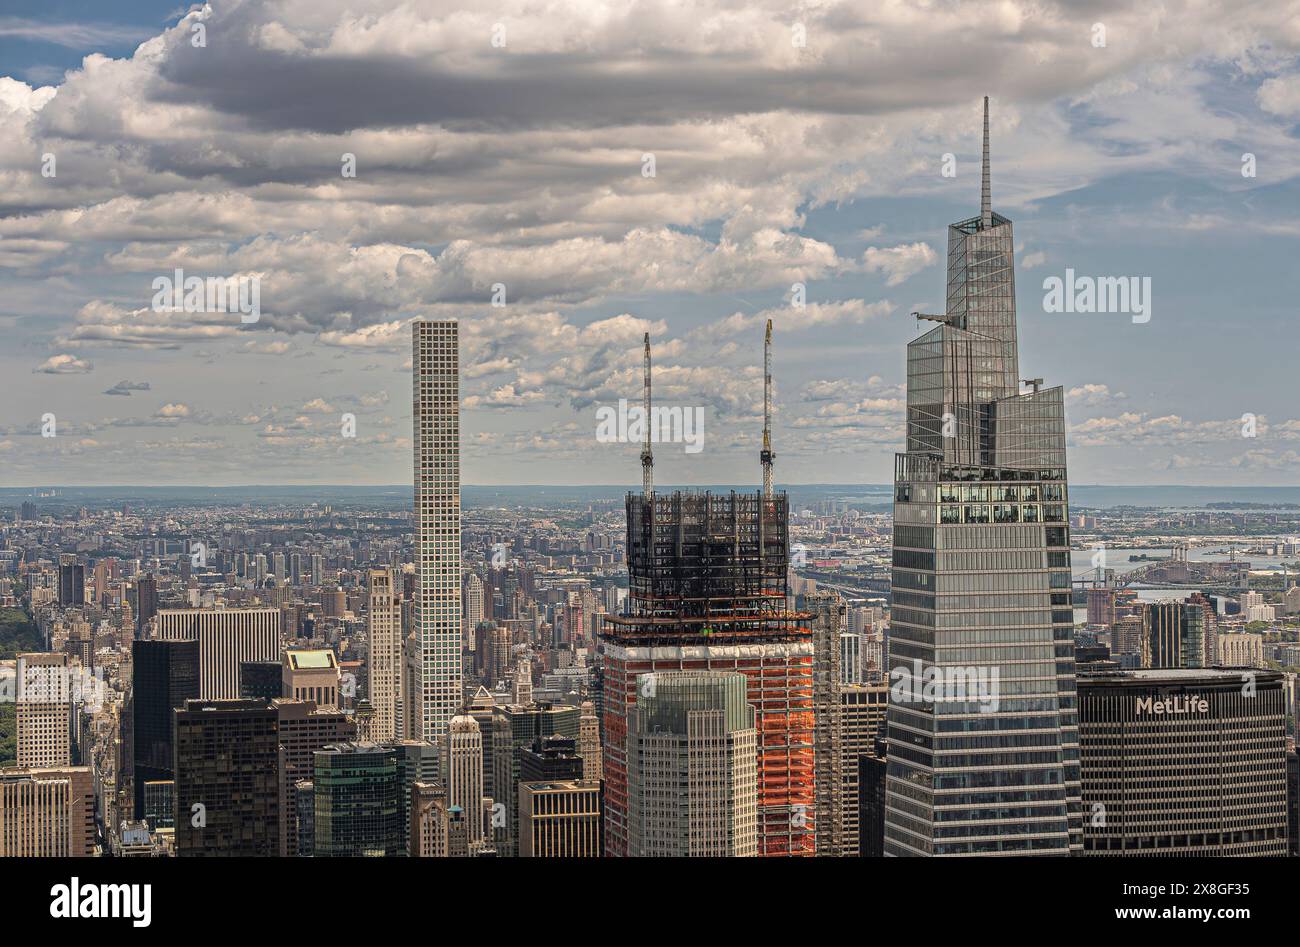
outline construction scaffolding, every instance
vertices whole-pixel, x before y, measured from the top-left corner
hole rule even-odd
[[[845,623],[845,605],[837,591],[819,590],[806,597],[806,601],[814,616],[812,623],[814,654],[814,740],[817,855],[840,856],[845,854],[850,842],[845,835],[843,723],[840,635]]]
[[[814,786],[814,694],[811,614],[792,610],[788,605],[787,498],[785,494],[677,492],[670,495],[630,494],[627,499],[629,592],[628,615],[607,617],[601,637],[605,748],[607,852],[626,853],[626,721],[637,701],[640,675],[691,670],[739,671],[747,676],[747,701],[754,707],[758,734],[758,811],[760,855],[814,855],[817,831]]]
[[[788,609],[787,495],[779,492],[767,498],[761,493],[674,492],[670,495],[627,495],[629,595],[629,615],[607,618],[609,637],[646,643],[658,638],[677,645],[687,640],[789,640],[807,637],[808,631],[797,626],[811,616]]]

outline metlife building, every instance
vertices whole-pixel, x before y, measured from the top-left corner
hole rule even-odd
[[[1281,672],[1249,668],[1114,670],[1077,675],[1083,814],[1083,855],[1119,856],[1284,856],[1287,852],[1286,708]]]

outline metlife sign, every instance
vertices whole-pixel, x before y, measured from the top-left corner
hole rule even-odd
[[[1178,714],[1205,713],[1209,712],[1209,701],[1199,695],[1171,696],[1163,698],[1141,697],[1136,698],[1136,712],[1138,716],[1149,715],[1173,715]]]

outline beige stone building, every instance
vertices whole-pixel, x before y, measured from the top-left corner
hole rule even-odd
[[[95,850],[94,790],[92,773],[88,767],[59,767],[55,768],[10,769],[0,770],[0,857],[79,857],[93,855]]]

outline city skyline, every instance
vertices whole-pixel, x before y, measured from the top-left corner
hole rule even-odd
[[[23,4],[0,27],[10,77],[0,79],[0,122],[16,147],[0,159],[10,201],[0,229],[6,346],[0,365],[14,392],[0,411],[0,484],[404,483],[411,446],[405,403],[411,320],[455,317],[461,322],[465,483],[628,484],[639,445],[599,440],[597,411],[638,397],[640,338],[652,334],[659,403],[703,410],[704,450],[656,449],[659,479],[681,485],[731,483],[760,447],[763,321],[774,320],[776,357],[773,443],[782,483],[888,483],[904,427],[902,346],[912,334],[910,311],[940,312],[938,227],[961,214],[978,190],[977,93],[993,96],[993,136],[1013,159],[994,196],[1017,220],[1022,272],[1017,291],[1028,361],[1063,384],[1073,480],[1101,484],[1276,485],[1290,480],[1300,422],[1290,414],[1283,344],[1292,322],[1284,274],[1298,195],[1292,130],[1300,78],[1271,11],[1198,10],[1196,29],[1166,22],[1159,51],[1137,41],[1152,27],[1142,12],[1005,5],[1006,20],[936,12],[916,40],[901,10],[864,18],[836,5],[793,25],[788,9],[756,5],[734,13],[736,30],[695,28],[713,9],[659,18],[640,84],[612,80],[565,47],[570,34],[611,60],[630,52],[621,30],[562,10],[550,24],[516,4],[460,22],[376,1],[367,27],[326,3],[301,16],[288,5],[235,3],[184,14],[141,0],[81,22],[78,4]],[[156,280],[260,275],[258,314],[155,312]],[[1146,313],[1047,312],[1046,280],[1149,278]],[[956,36],[1005,48],[1005,71],[959,54],[946,82],[928,76],[924,57]],[[275,77],[305,62],[334,97],[299,110]],[[391,64],[384,80],[347,84],[353,62]],[[447,102],[397,94],[415,80],[448,92]],[[889,49],[879,64],[847,58],[861,42]],[[581,115],[564,90],[601,88]],[[819,83],[822,101],[793,90],[789,76]],[[463,60],[459,76],[431,64],[429,53]]]
[[[959,913],[1030,930],[1134,920],[1286,919],[1287,858],[1300,856],[1300,416],[1291,395],[1291,242],[1300,237],[1300,2],[1241,9],[1225,0],[1172,0],[1128,9],[1109,0],[501,0],[487,7],[450,0],[8,0],[0,21],[0,728],[0,868],[12,866],[8,920],[96,919],[183,940],[194,927],[248,930],[247,897],[225,897],[233,856],[245,891],[329,891],[326,902],[281,905],[272,929],[374,937],[373,893],[431,919],[437,891],[528,875],[533,898],[608,865],[579,912],[662,890],[662,858],[692,858],[677,888],[735,930],[733,899],[689,875],[739,857],[731,874],[767,894],[804,894],[818,871],[864,859],[866,905],[924,905],[946,931]],[[748,910],[768,940],[777,916],[805,935],[821,915],[804,898],[765,898]],[[340,858],[367,858],[359,898],[339,889]],[[570,919],[522,901],[530,928]]]

